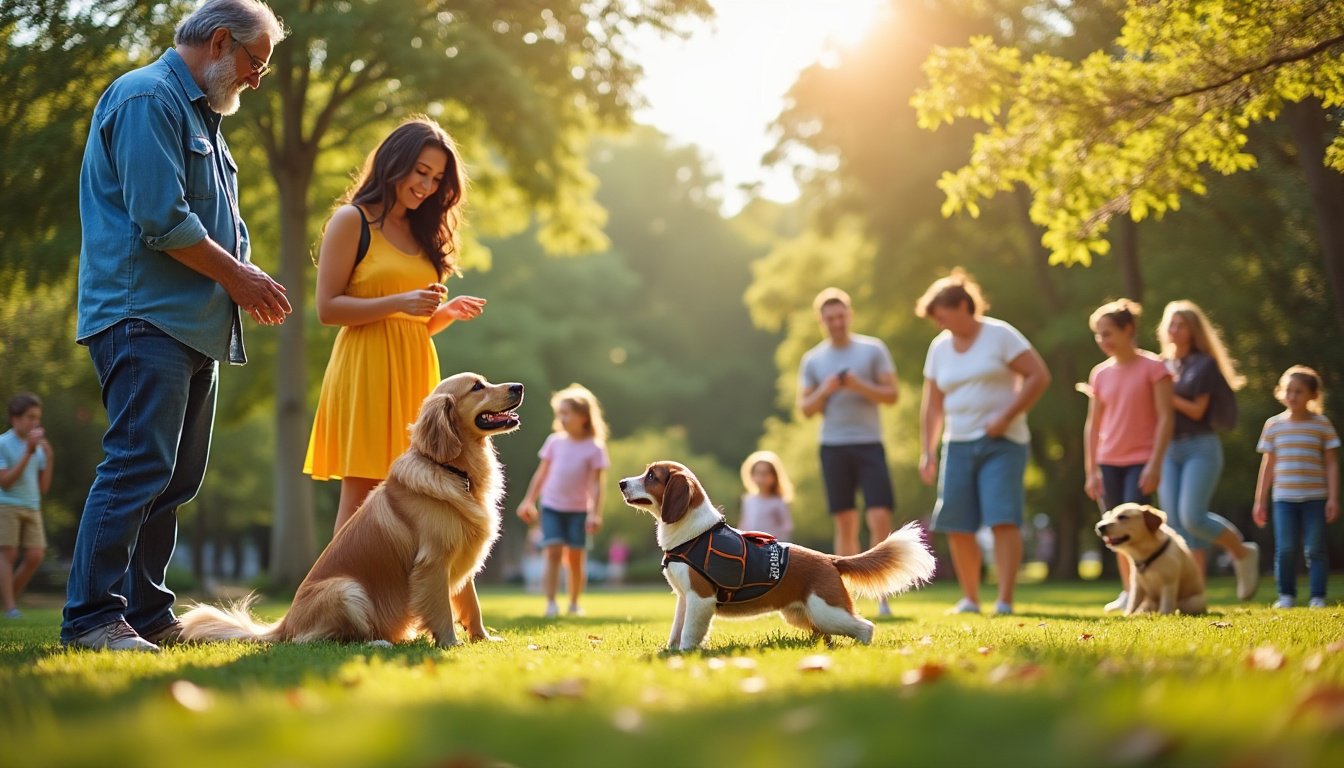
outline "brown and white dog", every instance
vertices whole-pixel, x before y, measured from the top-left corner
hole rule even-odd
[[[862,596],[879,597],[899,592],[932,577],[935,562],[917,525],[911,522],[865,553],[842,558],[791,544],[781,545],[788,550],[788,565],[770,590],[744,602],[720,602],[721,589],[687,561],[665,558],[665,576],[678,598],[668,644],[669,649],[689,650],[698,647],[705,638],[715,614],[742,617],[778,611],[787,622],[822,636],[845,635],[865,644],[870,642],[875,625],[854,614],[852,600],[846,585]],[[665,553],[677,550],[720,525],[723,519],[692,472],[677,462],[661,461],[650,464],[642,475],[623,479],[618,483],[627,504],[650,512],[657,520],[657,543]]]
[[[1125,556],[1131,565],[1128,601],[1124,615],[1156,611],[1162,614],[1170,614],[1178,610],[1186,614],[1201,614],[1207,610],[1204,581],[1184,539],[1168,525],[1166,515],[1161,509],[1127,502],[1105,512],[1094,528],[1108,548]]]
[[[462,373],[443,380],[425,400],[411,431],[411,447],[394,461],[386,478],[332,539],[298,589],[288,614],[271,626],[256,623],[249,612],[250,599],[225,610],[201,604],[181,616],[183,642],[236,639],[270,642],[349,641],[407,641],[426,630],[440,648],[456,645],[455,618],[474,641],[487,638],[473,581],[500,532],[499,508],[504,478],[490,437],[515,430],[520,424],[514,411],[524,398],[522,384],[491,384],[474,373]]]

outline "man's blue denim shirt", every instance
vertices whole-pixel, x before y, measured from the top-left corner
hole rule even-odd
[[[237,167],[219,130],[222,117],[213,111],[180,55],[170,48],[154,63],[121,76],[104,92],[94,111],[81,169],[80,208],[82,231],[76,340],[82,343],[128,317],[146,320],[182,343],[214,359],[244,364],[240,313],[222,285],[183,264],[164,251],[192,246],[208,237],[246,263],[251,258],[247,229],[237,212]]]

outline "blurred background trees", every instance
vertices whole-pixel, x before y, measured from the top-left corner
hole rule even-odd
[[[901,519],[927,518],[934,497],[916,473],[920,369],[935,328],[913,316],[913,301],[932,280],[961,265],[984,284],[994,314],[1018,326],[1044,354],[1056,381],[1034,412],[1028,522],[1051,529],[1055,546],[1039,552],[1056,578],[1076,578],[1081,552],[1098,549],[1089,527],[1096,509],[1082,493],[1081,432],[1086,403],[1072,388],[1101,358],[1085,322],[1092,308],[1119,295],[1138,299],[1149,309],[1140,329],[1148,349],[1164,302],[1190,297],[1209,311],[1248,377],[1238,430],[1223,436],[1229,464],[1213,505],[1253,536],[1249,515],[1260,423],[1278,409],[1270,394],[1278,374],[1293,362],[1313,365],[1336,387],[1344,365],[1329,249],[1332,222],[1344,222],[1339,175],[1322,161],[1341,124],[1336,100],[1288,107],[1282,118],[1239,125],[1253,168],[1204,180],[1204,194],[1182,193],[1180,210],[1137,222],[1117,207],[1092,266],[1052,266],[1039,211],[1049,184],[1014,180],[1000,194],[975,197],[979,217],[944,215],[943,174],[987,161],[974,137],[994,122],[957,121],[933,133],[921,129],[912,100],[950,82],[924,73],[925,60],[945,61],[978,37],[1029,62],[1039,53],[1081,76],[1095,51],[1121,60],[1122,4],[1113,2],[898,0],[863,42],[801,73],[774,127],[779,145],[767,162],[795,163],[804,196],[792,205],[757,199],[732,216],[721,214],[714,173],[701,153],[629,121],[639,57],[622,43],[636,26],[669,27],[706,9],[699,1],[626,3],[591,21],[590,4],[378,2],[302,4],[273,3],[295,34],[277,49],[277,71],[225,126],[242,170],[243,204],[261,264],[306,298],[314,282],[310,257],[329,206],[380,134],[411,112],[429,112],[459,138],[474,176],[463,279],[449,289],[489,299],[486,315],[436,337],[444,373],[466,370],[527,385],[522,431],[497,441],[515,496],[525,486],[550,423],[549,393],[575,380],[602,399],[613,429],[605,527],[593,550],[600,561],[611,536],[621,533],[648,574],[656,568],[649,520],[621,505],[614,481],[661,457],[684,461],[706,480],[713,498],[737,518],[737,464],[757,446],[781,453],[799,489],[794,508],[799,543],[829,549],[830,531],[815,455],[817,420],[802,421],[793,408],[798,360],[821,337],[809,301],[826,285],[843,286],[856,299],[856,331],[884,338],[896,360],[902,400],[884,413]],[[96,381],[84,350],[73,343],[74,277],[78,251],[77,172],[91,106],[112,76],[160,54],[185,4],[6,0],[0,8],[0,279],[0,395],[26,389],[41,393],[58,463],[57,481],[46,507],[53,549],[67,555],[105,426]],[[320,377],[334,334],[303,307],[282,329],[251,329],[252,363],[222,370],[218,427],[206,487],[183,513],[183,560],[199,578],[230,578],[241,561],[269,563],[277,587],[294,580],[329,534],[337,489],[298,474]],[[491,577],[513,572],[524,546],[512,496]],[[1297,34],[1327,42],[1338,34],[1331,14],[1302,15]],[[958,70],[966,87],[1016,83],[1001,71]],[[1034,95],[1006,90],[1000,116]],[[1102,66],[1090,86],[1110,94]],[[1142,4],[1188,10],[1195,1]],[[1337,563],[1344,537],[1330,531]],[[1196,50],[1223,51],[1215,38]]]

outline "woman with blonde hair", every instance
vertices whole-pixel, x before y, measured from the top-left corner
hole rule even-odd
[[[1255,595],[1260,576],[1258,544],[1244,541],[1236,526],[1208,509],[1224,465],[1223,449],[1216,430],[1232,428],[1235,421],[1235,391],[1244,384],[1218,334],[1201,309],[1193,301],[1177,300],[1167,304],[1157,331],[1163,355],[1173,376],[1173,405],[1175,412],[1173,436],[1164,460],[1157,497],[1171,524],[1183,534],[1203,573],[1210,543],[1224,548],[1233,559],[1239,600],[1249,600]]]

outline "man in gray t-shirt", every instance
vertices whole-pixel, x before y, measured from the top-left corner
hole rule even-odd
[[[822,413],[820,456],[830,512],[835,520],[835,554],[845,556],[860,552],[856,492],[862,489],[871,546],[883,541],[891,531],[894,496],[882,441],[879,405],[896,403],[898,394],[895,368],[885,343],[876,338],[851,333],[853,314],[849,296],[838,288],[826,288],[814,299],[814,307],[827,338],[806,353],[800,365],[798,407],[806,418]],[[887,613],[885,599],[879,603],[879,612]]]

